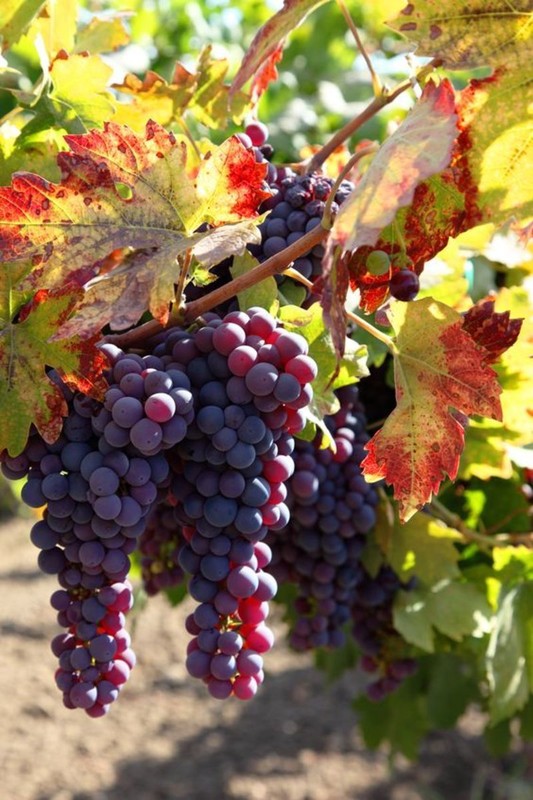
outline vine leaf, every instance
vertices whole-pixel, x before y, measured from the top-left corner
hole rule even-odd
[[[108,361],[96,348],[97,337],[85,342],[78,337],[60,342],[49,342],[49,338],[68,316],[77,302],[77,293],[70,286],[51,291],[42,289],[25,305],[20,306],[20,297],[13,288],[20,280],[21,265],[3,265],[3,275],[0,286],[0,398],[0,452],[6,448],[11,455],[18,455],[26,445],[30,424],[34,424],[46,441],[53,443],[61,433],[62,417],[69,413],[63,392],[45,371],[45,365],[55,368],[68,385],[89,395],[101,397],[106,385],[102,373]],[[18,310],[18,320],[14,321],[14,310]]]
[[[212,128],[224,128],[228,123],[228,117],[239,123],[250,109],[252,101],[249,95],[243,92],[236,92],[229,97],[230,86],[224,82],[230,65],[226,59],[214,59],[211,54],[212,46],[205,46],[200,53],[196,70],[192,72],[179,62],[176,63],[170,83],[155,72],[149,71],[142,80],[132,73],[127,74],[121,84],[115,84],[114,88],[132,98],[132,102],[128,104],[120,104],[117,108],[115,120],[129,125],[137,130],[142,130],[148,117],[155,119],[160,125],[168,125],[172,120],[180,118],[188,110],[192,112],[200,122]]]
[[[10,187],[0,187],[0,257],[7,261],[31,259],[34,266],[30,281],[45,281],[50,288],[70,282],[83,285],[97,274],[101,262],[114,250],[130,247],[133,257],[103,277],[111,300],[98,316],[98,326],[112,321],[115,315],[112,286],[114,280],[123,281],[122,271],[128,268],[131,285],[127,321],[123,314],[120,324],[134,324],[148,307],[155,318],[165,325],[181,268],[176,259],[190,248],[203,266],[210,267],[259,237],[256,224],[258,207],[267,194],[262,187],[266,166],[255,162],[254,156],[234,137],[208,152],[200,163],[185,139],[179,140],[150,120],[143,138],[126,126],[108,122],[103,131],[94,130],[85,135],[65,136],[71,151],[58,154],[63,178],[57,185],[30,173],[16,173]]]
[[[270,59],[270,66],[273,62],[272,57],[282,46],[287,35],[292,31],[305,19],[307,15],[324,3],[328,0],[284,0],[283,7],[259,29],[243,59],[240,67],[232,82],[230,94],[234,94],[244,86],[250,78],[254,77]]]
[[[0,12],[0,36],[3,50],[15,44],[44,4],[44,0],[27,0],[24,2],[21,0],[3,0]]]
[[[489,3],[484,0],[446,0],[446,4],[439,0],[414,0],[408,3],[398,16],[388,23],[392,28],[401,33],[417,45],[417,54],[441,58],[448,68],[463,69],[486,65],[498,65],[521,66],[530,60],[528,33],[533,22],[530,0],[493,0]]]
[[[446,474],[453,480],[456,476],[464,443],[464,426],[460,420],[462,415],[478,414],[501,420],[500,391],[495,372],[485,364],[485,353],[463,329],[461,316],[449,307],[428,298],[416,302],[394,304],[389,315],[396,337],[394,360],[397,405],[383,426],[367,445],[368,454],[361,465],[367,479],[373,481],[383,479],[393,486],[402,522],[406,521],[436,493]]]
[[[363,245],[374,245],[381,231],[393,220],[398,208],[412,204],[415,187],[431,175],[441,172],[448,166],[451,157],[453,144],[457,134],[454,92],[450,82],[444,81],[437,87],[431,80],[426,86],[419,102],[398,128],[383,144],[363,177],[337,215],[332,230],[329,247],[333,248],[340,245],[344,251],[352,251]]]
[[[426,86],[419,102],[394,133],[382,145],[363,177],[337,215],[328,242],[323,264],[323,272],[319,285],[322,290],[324,311],[332,327],[334,337],[341,352],[345,324],[344,305],[349,284],[362,289],[361,306],[367,310],[374,310],[387,296],[390,274],[380,277],[368,276],[366,284],[360,278],[368,273],[364,262],[371,246],[375,245],[383,229],[391,225],[391,242],[382,247],[389,253],[398,247],[397,231],[391,224],[406,206],[411,206],[418,186],[431,176],[441,172],[448,166],[457,134],[454,91],[450,83],[444,80],[438,87],[431,80]],[[423,243],[433,239],[418,224],[413,230],[413,239],[421,238]],[[435,216],[434,205],[428,206],[426,196],[424,205]],[[448,232],[442,241],[441,248],[446,244]],[[342,258],[337,257],[340,248]],[[427,219],[428,226],[434,224]],[[443,198],[448,195],[444,189]]]

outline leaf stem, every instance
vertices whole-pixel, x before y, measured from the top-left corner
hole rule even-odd
[[[382,93],[374,98],[370,103],[358,116],[351,120],[334,134],[331,138],[307,163],[306,172],[311,173],[319,169],[324,162],[345,140],[349,138],[364,124],[374,116],[384,107],[389,104],[413,85],[413,77],[402,82],[392,90],[383,89]],[[442,64],[442,59],[434,58],[417,72],[416,80],[421,81],[437,67]]]
[[[380,331],[367,321],[348,310],[344,309],[347,317],[359,327],[386,345],[389,350],[394,354],[398,351],[393,339],[386,334]],[[289,266],[284,272],[284,274],[301,283],[312,292],[314,288],[313,283],[306,278],[293,268]]]
[[[473,530],[464,525],[460,517],[449,510],[437,498],[433,498],[429,504],[430,508],[434,515],[447,524],[459,531],[464,538],[476,542],[482,549],[489,550],[498,546],[508,544],[508,545],[525,544],[533,549],[533,534],[507,533],[502,533],[494,535],[486,535]]]
[[[324,208],[324,212],[321,225],[327,229],[331,229],[333,222],[333,215],[330,211],[336,194],[342,182],[357,162],[367,155],[376,152],[380,146],[376,143],[373,143],[361,149],[353,155],[342,169],[336,179],[329,194]]]

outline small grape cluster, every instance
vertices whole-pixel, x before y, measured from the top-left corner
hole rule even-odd
[[[394,636],[391,614],[392,601],[401,584],[391,567],[382,566],[376,575],[371,575],[365,567],[362,558],[366,543],[366,535],[376,523],[377,490],[365,482],[359,466],[365,454],[364,445],[368,439],[365,429],[366,423],[356,386],[349,386],[338,391],[341,408],[336,414],[325,418],[337,449],[320,449],[320,436],[312,442],[297,441],[294,454],[295,472],[289,481],[287,502],[290,510],[290,521],[284,530],[268,535],[267,541],[273,550],[271,570],[278,582],[295,582],[298,593],[293,605],[297,618],[290,635],[291,645],[297,650],[342,646],[348,626],[363,654],[361,664],[367,671],[380,672],[379,679],[368,687],[369,696],[377,698],[398,685],[400,672],[405,677],[414,666],[413,660],[404,659],[388,662],[384,654]]]
[[[275,180],[270,183],[271,197],[262,204],[261,211],[270,211],[266,220],[259,226],[262,236],[261,245],[249,246],[250,251],[261,262],[281,251],[321,224],[326,208],[326,203],[331,200],[330,213],[334,216],[355,187],[349,180],[343,180],[337,189],[333,199],[330,198],[334,183],[332,179],[318,173],[298,175],[290,168],[278,167]],[[324,247],[320,244],[294,261],[294,268],[309,280],[321,276]]]
[[[263,309],[253,308],[246,312],[231,312],[222,319],[215,314],[206,314],[205,325],[192,332],[178,331],[165,336],[154,346],[154,354],[177,363],[189,378],[195,398],[195,420],[188,427],[186,436],[175,449],[176,458],[172,463],[174,475],[170,488],[175,519],[186,540],[178,555],[179,566],[190,575],[189,592],[198,605],[187,621],[187,629],[192,636],[186,663],[189,674],[206,682],[209,693],[220,699],[232,694],[244,700],[254,695],[262,678],[263,655],[273,644],[273,634],[266,624],[268,604],[277,590],[276,580],[264,570],[271,558],[270,548],[263,542],[268,530],[284,527],[288,520],[285,483],[295,469],[291,455],[295,443],[291,435],[300,431],[305,423],[303,410],[313,396],[310,383],[318,373],[304,338],[286,331]]]

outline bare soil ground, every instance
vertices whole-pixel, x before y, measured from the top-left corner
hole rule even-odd
[[[325,688],[323,677],[312,667],[311,658],[292,654],[283,643],[283,623],[276,622],[278,641],[268,660],[268,677],[258,696],[250,703],[216,701],[207,697],[203,686],[185,676],[184,653],[187,639],[182,627],[187,608],[171,609],[162,598],[154,598],[135,619],[133,637],[139,664],[108,717],[92,721],[84,713],[65,710],[52,678],[56,663],[48,644],[57,629],[48,598],[56,586],[55,579],[41,575],[35,565],[36,552],[28,540],[29,520],[16,520],[0,526],[1,644],[0,671],[0,799],[5,800],[222,800],[533,800],[533,784],[526,779],[527,754],[518,747],[504,762],[489,758],[479,736],[480,718],[470,713],[458,731],[433,734],[425,744],[418,765],[400,759],[392,767],[385,751],[370,754],[363,746],[350,705],[353,694],[353,675],[346,674],[333,688]]]

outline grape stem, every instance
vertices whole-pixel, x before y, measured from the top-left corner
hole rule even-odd
[[[334,134],[330,140],[306,163],[306,172],[311,173],[318,170],[327,158],[341,145],[349,138],[364,124],[374,116],[384,107],[389,104],[405,91],[413,87],[413,77],[402,82],[393,90],[383,89],[358,116],[351,120]],[[436,68],[443,63],[441,58],[434,58],[416,73],[416,81],[420,82]]]
[[[521,543],[533,548],[533,535],[526,533],[522,534],[518,533],[503,533],[491,535],[486,535],[473,530],[465,526],[461,518],[445,507],[437,498],[433,498],[429,504],[431,512],[445,523],[460,532],[465,539],[473,541],[479,545],[482,549],[489,550],[502,545],[508,544],[515,545]]]
[[[386,345],[393,355],[398,353],[394,340],[386,334],[382,332],[370,323],[346,309],[344,309],[347,317],[359,327]],[[285,269],[283,274],[301,283],[313,292],[313,283],[306,278],[293,268],[291,267]]]

